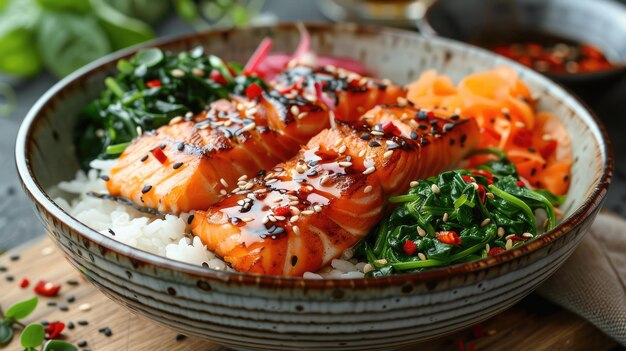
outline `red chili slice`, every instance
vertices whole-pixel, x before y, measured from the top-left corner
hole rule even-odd
[[[525,185],[525,183],[523,181],[519,180],[515,183],[519,186],[522,187],[526,186]]]
[[[462,242],[460,236],[454,231],[439,231],[441,232],[436,232],[436,236],[439,241],[446,244],[453,245],[460,245]]]
[[[61,285],[48,281],[44,280],[40,280],[36,285],[34,288],[34,292],[40,295],[45,296],[51,297],[56,296],[61,288]]]
[[[497,247],[493,247],[495,248],[491,248],[488,253],[488,256],[492,256],[496,255],[505,251],[503,248]]]
[[[161,81],[159,80],[153,80],[146,82],[146,85],[151,88],[156,88],[161,86]]]
[[[513,241],[523,241],[527,240],[526,238],[515,235],[508,237],[510,239]]]
[[[257,84],[255,83],[251,83],[246,89],[246,96],[250,99],[254,99],[258,98],[262,95],[263,91],[263,89]]]
[[[45,329],[46,336],[45,334],[46,339],[53,339],[57,338],[61,334],[65,327],[65,324],[61,322],[51,322]]]
[[[163,151],[159,148],[157,148],[152,151],[153,156],[161,163],[164,164],[167,159],[167,155],[165,155]]]
[[[383,130],[383,132],[388,133],[390,133],[396,136],[400,136],[402,134],[400,129],[392,122],[394,121],[388,121],[382,126]]]
[[[466,175],[462,175],[462,178],[465,182],[470,183],[474,181],[471,176]]]
[[[403,250],[406,255],[412,256],[415,252],[417,250],[417,246],[416,245],[413,241],[407,240],[406,241],[403,246]]]
[[[287,206],[279,206],[281,207],[276,207],[273,211],[273,213],[277,216],[286,216],[290,214],[290,208]]]
[[[24,288],[28,287],[30,283],[29,279],[25,278],[23,278],[20,282],[20,288]]]
[[[493,183],[493,174],[488,171],[484,170],[472,170],[472,173],[477,176],[481,176],[486,178],[487,180],[488,185],[494,184]]]
[[[226,84],[227,82],[226,78],[217,70],[212,70],[210,75],[210,79],[219,84]]]
[[[478,189],[477,191],[479,196],[482,203],[484,203],[486,198],[486,190],[483,185],[479,184],[478,185]]]

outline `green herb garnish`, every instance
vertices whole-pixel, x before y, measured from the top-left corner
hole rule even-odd
[[[519,179],[514,165],[501,156],[499,160],[489,162],[473,170],[461,170],[449,171],[421,181],[405,195],[391,197],[390,202],[400,204],[387,219],[382,222],[374,233],[355,248],[355,252],[366,258],[374,268],[367,276],[384,276],[400,272],[411,272],[465,262],[496,254],[534,239],[538,234],[535,210],[543,210],[547,217],[544,229],[549,230],[557,224],[553,205],[562,203],[563,198],[555,196],[544,190],[536,191],[527,188]]]

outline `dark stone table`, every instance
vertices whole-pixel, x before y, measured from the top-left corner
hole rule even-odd
[[[56,79],[48,74],[44,74],[34,79],[15,84],[18,101],[15,111],[8,117],[0,118],[0,250],[11,248],[34,237],[43,235],[44,232],[19,184],[14,164],[14,145],[15,137],[21,121],[35,101],[50,87],[55,83]],[[614,181],[606,203],[607,208],[626,217],[626,76],[620,80],[600,89],[588,89],[582,93],[586,102],[597,112],[609,131],[616,154],[616,169]],[[293,0],[272,0],[267,2],[266,8],[282,20],[320,20],[324,19],[316,5],[316,1],[298,1],[296,7]],[[159,35],[173,35],[191,32],[192,28],[176,18],[170,18],[158,30]]]

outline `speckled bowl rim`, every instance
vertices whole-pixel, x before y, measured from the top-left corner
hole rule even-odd
[[[17,169],[23,186],[33,199],[51,215],[87,239],[120,255],[128,257],[140,265],[152,265],[159,268],[172,270],[210,281],[235,281],[242,285],[311,289],[343,288],[364,289],[376,287],[402,286],[408,283],[434,282],[504,264],[521,256],[527,255],[548,245],[582,223],[587,215],[593,213],[602,202],[607,191],[612,178],[614,162],[612,147],[606,130],[598,118],[588,106],[577,97],[542,75],[504,58],[496,57],[498,62],[505,63],[535,80],[543,86],[557,91],[588,112],[595,124],[588,125],[589,129],[594,127],[601,138],[599,146],[603,163],[602,173],[591,195],[570,216],[551,231],[524,245],[493,257],[423,272],[400,274],[388,277],[373,278],[312,280],[296,277],[283,277],[211,270],[203,267],[173,260],[132,247],[101,234],[71,216],[55,203],[35,179],[27,157],[30,153],[30,135],[38,119],[51,101],[66,88],[104,68],[107,64],[132,54],[141,48],[157,46],[166,46],[185,41],[200,42],[216,36],[224,36],[238,29],[225,29],[156,40],[110,54],[83,67],[57,83],[36,102],[28,113],[18,131],[15,154]],[[383,27],[349,24],[305,23],[306,27],[316,31],[350,31],[371,34],[387,34],[400,37],[408,37],[420,35],[414,32]],[[446,46],[456,51],[467,51],[487,57],[497,56],[480,48],[448,39],[427,37],[427,40]],[[284,23],[268,27],[257,27],[261,29],[277,31],[296,28],[294,23]]]

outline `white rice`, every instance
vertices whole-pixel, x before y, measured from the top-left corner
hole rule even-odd
[[[226,263],[206,248],[198,237],[191,237],[187,232],[187,220],[190,214],[184,213],[179,216],[166,215],[164,219],[149,215],[124,204],[87,195],[91,192],[106,194],[107,190],[104,181],[100,178],[100,174],[108,174],[114,160],[94,160],[90,165],[92,169],[86,174],[82,171],[77,171],[75,179],[59,183],[56,189],[49,191],[55,196],[54,201],[67,212],[86,225],[104,235],[139,249],[175,260],[198,265],[203,265],[211,269],[232,271]],[[348,278],[363,278],[365,262],[358,262],[352,258],[353,254],[350,249],[343,253],[341,259],[334,259],[329,266],[316,273],[306,272],[303,277],[309,279]]]

